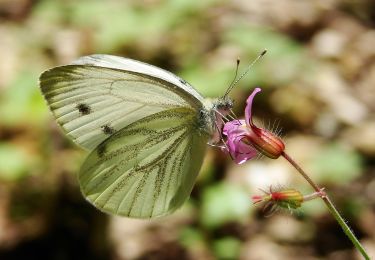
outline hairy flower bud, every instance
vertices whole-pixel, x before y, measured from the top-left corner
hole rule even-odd
[[[295,209],[300,207],[303,201],[303,197],[302,193],[295,189],[285,189],[277,191],[273,191],[270,187],[270,191],[265,193],[264,195],[258,195],[252,196],[253,203],[255,204],[261,202],[270,202],[282,208],[291,209]]]
[[[284,188],[279,188],[274,190],[270,187],[268,192],[262,190],[264,194],[262,195],[256,195],[252,196],[252,200],[254,204],[262,203],[263,201],[265,204],[264,209],[270,209],[271,213],[278,208],[282,208],[290,210],[300,208],[303,202],[311,200],[320,197],[326,196],[323,188],[320,192],[315,192],[311,194],[305,196],[299,191],[295,189],[291,188],[286,189]]]
[[[277,136],[268,130],[259,128],[253,125],[251,128],[252,131],[249,131],[249,136],[248,136],[251,141],[251,144],[257,151],[266,156],[273,159],[276,159],[281,155],[285,148],[285,146],[282,140]]]

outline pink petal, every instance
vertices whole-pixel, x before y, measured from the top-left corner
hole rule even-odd
[[[253,100],[256,94],[262,90],[259,88],[255,88],[252,93],[248,98],[246,102],[247,104],[245,110],[245,116],[246,124],[250,126],[254,125],[253,124],[252,119],[252,106]]]
[[[247,144],[240,140],[237,142],[236,143],[236,150],[234,154],[232,154],[234,160],[237,164],[241,164],[253,158],[257,155],[257,150],[253,147],[252,146]]]
[[[223,130],[223,134],[228,136],[229,135],[234,131],[236,131],[240,126],[245,124],[245,121],[243,120],[235,120],[225,123]]]
[[[242,134],[240,135],[229,135],[226,143],[230,154],[232,158],[237,164],[241,164],[253,158],[257,155],[257,150],[250,145],[245,143],[243,140],[246,136]]]
[[[257,151],[250,143],[247,139],[249,135],[249,131],[253,131],[246,125],[246,120],[235,120],[228,122],[224,125],[222,134],[227,136],[227,140],[226,143],[227,149],[230,154],[232,158],[237,164],[241,164],[253,158],[257,155]],[[248,103],[247,108],[249,107],[249,115],[250,115],[249,119],[251,123],[251,103],[254,97],[257,92],[262,91],[257,87],[253,92],[248,99]]]

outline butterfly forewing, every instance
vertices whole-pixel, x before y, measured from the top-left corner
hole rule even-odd
[[[194,96],[190,92],[190,86],[182,84],[169,73],[169,81],[149,75],[137,72],[89,64],[87,65],[69,65],[54,68],[43,73],[40,78],[41,89],[57,121],[72,140],[84,148],[91,150],[114,133],[135,121],[161,111],[177,107],[190,107],[197,110],[202,108],[201,96],[194,91]],[[167,72],[152,66],[152,70]],[[117,58],[123,61],[128,59]],[[137,62],[145,66],[145,64]]]
[[[78,65],[90,65],[99,67],[103,67],[129,71],[151,76],[157,78],[161,79],[170,83],[174,85],[179,88],[185,92],[189,93],[190,97],[202,102],[203,100],[202,96],[188,83],[184,80],[170,72],[152,65],[135,60],[116,56],[99,54],[93,54],[95,55],[85,56],[80,58],[72,63]]]
[[[144,118],[126,127],[105,141],[92,151],[84,163],[79,174],[81,189],[88,200],[101,210],[109,213],[126,216],[142,218],[160,216],[174,211],[188,198],[202,163],[206,143],[209,135],[202,134],[196,124],[196,111],[188,108],[173,108]]]

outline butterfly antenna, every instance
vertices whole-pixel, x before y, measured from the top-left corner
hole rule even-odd
[[[239,66],[240,62],[240,60],[241,59],[237,58],[236,68],[235,75],[231,83],[223,97],[225,98],[229,93],[233,87],[234,83],[236,80],[238,73]]]
[[[262,51],[258,56],[247,68],[238,78],[239,79],[236,79],[237,75],[238,68],[239,64],[239,59],[237,59],[237,66],[235,79],[232,82],[228,88],[224,96],[223,97],[225,98],[239,81],[248,73],[253,65],[266,54],[267,50],[266,49]]]

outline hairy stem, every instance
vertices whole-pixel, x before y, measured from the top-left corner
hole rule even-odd
[[[322,192],[323,190],[314,182],[312,180],[303,170],[289,155],[284,152],[282,152],[282,156],[299,172],[308,183],[312,186],[315,191],[323,194],[324,195],[320,196],[328,208],[330,212],[342,228],[344,232],[348,237],[356,248],[362,255],[365,259],[370,259],[370,258],[366,251],[359,241],[356,237],[354,233],[347,224],[343,218],[337,210],[330,199],[326,193]]]

